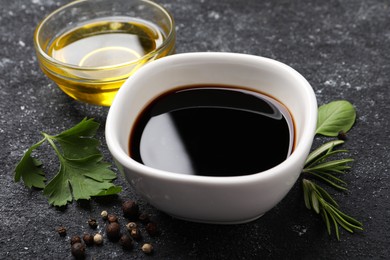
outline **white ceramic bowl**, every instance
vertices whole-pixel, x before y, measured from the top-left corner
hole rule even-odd
[[[106,139],[108,147],[120,170],[134,189],[156,208],[178,218],[199,222],[228,224],[248,222],[261,216],[276,205],[289,191],[299,176],[311,147],[317,120],[317,104],[315,95],[309,83],[296,71],[290,67],[277,61],[252,55],[228,53],[185,53],[163,58],[146,65],[129,78],[120,89],[109,111],[106,124]],[[194,84],[220,84],[242,86],[268,94],[287,106],[295,122],[295,148],[292,154],[282,163],[266,171],[250,175],[229,177],[214,177],[178,174],[148,167],[130,158],[128,154],[129,135],[135,120],[142,110],[151,100],[173,88]]]

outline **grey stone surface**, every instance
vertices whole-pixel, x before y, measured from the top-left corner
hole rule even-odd
[[[348,182],[349,192],[341,193],[331,190],[343,210],[364,223],[364,231],[353,235],[341,230],[341,242],[327,235],[322,220],[304,207],[301,188],[299,181],[280,204],[258,220],[245,224],[231,226],[199,224],[174,219],[155,209],[138,197],[119,174],[116,184],[124,186],[124,191],[117,197],[74,203],[60,210],[50,206],[40,190],[31,190],[13,181],[13,171],[24,150],[40,139],[40,130],[54,134],[75,124],[85,117],[93,117],[102,124],[98,134],[106,160],[112,162],[104,141],[104,123],[109,108],[92,106],[73,101],[60,91],[39,69],[34,51],[32,39],[34,29],[38,22],[51,11],[69,1],[39,0],[0,0],[0,180],[0,259],[71,259],[69,236],[92,232],[86,223],[89,217],[99,218],[99,230],[104,229],[104,222],[100,221],[99,214],[104,209],[119,215],[123,225],[125,221],[120,212],[121,201],[130,198],[138,200],[143,211],[148,212],[159,225],[162,234],[154,238],[144,235],[144,241],[150,241],[155,246],[155,253],[147,257],[137,248],[129,252],[123,251],[117,243],[106,242],[103,246],[87,248],[87,259],[114,259],[137,258],[181,259],[386,259],[390,254],[389,146],[390,70],[390,2],[386,0],[331,0],[327,1],[281,0],[247,1],[225,0],[218,1],[196,0],[161,1],[172,13],[176,20],[177,38],[177,52],[220,51],[247,53],[277,59],[295,68],[312,84],[320,104],[340,99],[346,99],[356,106],[357,114],[356,124],[349,134],[345,147],[355,159],[352,170],[343,178]],[[48,172],[56,172],[57,162],[48,150],[42,149],[40,155]],[[68,227],[68,237],[62,238],[56,232],[56,228],[61,225]],[[316,138],[314,146],[324,142],[325,138]]]

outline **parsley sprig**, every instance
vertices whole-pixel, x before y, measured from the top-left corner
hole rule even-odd
[[[57,135],[52,135],[42,132],[43,139],[33,145],[27,150],[15,169],[15,181],[18,182],[22,179],[25,185],[30,188],[33,187],[43,189],[43,194],[47,196],[49,203],[55,206],[63,206],[72,200],[89,199],[94,196],[99,196],[110,195],[118,193],[122,190],[121,187],[115,185],[111,182],[117,177],[115,173],[109,169],[110,165],[102,161],[103,157],[98,148],[100,142],[94,137],[100,124],[91,119],[85,118],[77,125]],[[46,174],[41,170],[42,162],[38,159],[32,156],[33,151],[46,142],[48,142],[55,152],[58,158],[60,165],[59,169],[56,175],[47,183]]]
[[[312,210],[321,215],[326,225],[328,234],[331,235],[333,225],[337,239],[340,240],[339,226],[351,233],[357,230],[363,230],[363,224],[354,218],[341,211],[339,205],[331,195],[327,191],[314,181],[315,180],[322,182],[335,189],[341,191],[347,190],[347,183],[341,179],[341,176],[351,168],[348,164],[354,161],[350,158],[338,159],[332,159],[335,157],[348,152],[348,150],[334,150],[335,147],[344,143],[344,140],[335,140],[327,142],[311,152],[305,162],[303,173],[305,177],[302,179],[302,183],[304,196],[304,201],[307,208]],[[349,102],[343,100],[332,102],[319,107],[319,113],[316,133],[327,136],[336,136],[341,132],[346,133],[354,124],[356,116],[355,110]]]

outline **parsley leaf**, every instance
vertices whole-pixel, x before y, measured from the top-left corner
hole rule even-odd
[[[99,124],[91,119],[83,119],[79,124],[57,135],[53,136],[43,133],[44,138],[27,150],[15,169],[15,181],[19,182],[22,178],[25,185],[30,188],[34,187],[43,189],[43,194],[47,196],[50,204],[57,206],[63,206],[72,200],[89,199],[93,196],[102,196],[115,194],[121,192],[121,187],[113,185],[112,181],[116,179],[116,174],[109,169],[109,164],[102,161],[103,157],[98,148],[100,143],[94,136],[99,126]],[[60,163],[60,167],[57,174],[45,185],[46,178],[44,173],[40,168],[41,162],[31,156],[32,152],[47,141],[50,144],[56,153]]]
[[[85,119],[80,123],[52,138],[59,143],[62,149],[64,156],[68,158],[74,158],[87,157],[96,154],[100,154],[98,147],[100,144],[98,140],[94,138],[96,132],[99,127],[99,123],[92,120],[88,120]]]
[[[76,159],[60,158],[61,166],[59,171],[55,177],[47,184],[43,191],[44,195],[48,196],[50,203],[56,206],[62,206],[72,201],[72,194],[75,200],[84,199],[88,199],[97,194],[114,186],[110,181],[116,178],[116,174],[106,168],[110,165],[99,161],[103,158],[99,155],[92,155],[92,156],[80,159]]]
[[[35,144],[28,149],[17,166],[15,170],[14,180],[17,182],[22,178],[25,185],[30,188],[34,187],[39,188],[44,188],[46,179],[44,174],[40,167],[43,164],[39,160],[32,157],[31,156],[32,151],[39,147],[45,140],[41,140],[41,141]]]

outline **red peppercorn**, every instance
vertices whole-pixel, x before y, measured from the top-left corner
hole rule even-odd
[[[82,243],[78,242],[78,243],[73,244],[71,248],[71,252],[73,256],[77,259],[84,259],[85,257],[85,247]]]
[[[88,246],[92,246],[94,243],[94,238],[91,234],[87,234],[87,233],[83,235],[83,239],[84,243]]]
[[[71,245],[72,245],[76,243],[81,243],[81,238],[78,236],[73,236],[70,241]]]
[[[117,216],[113,214],[109,214],[107,218],[107,219],[109,223],[118,222],[118,220]]]
[[[111,241],[115,242],[119,240],[121,235],[120,229],[120,225],[116,222],[111,222],[113,223],[109,223],[106,227],[106,230],[107,238]]]

